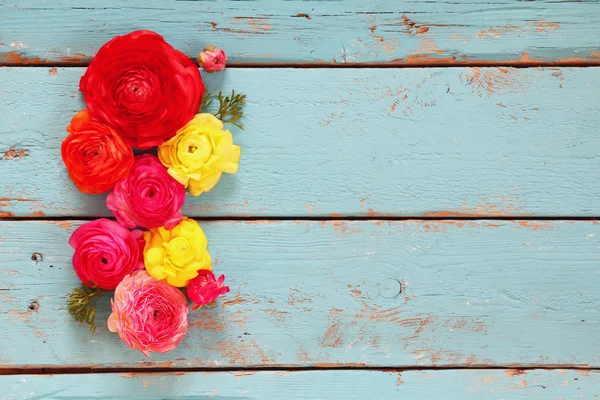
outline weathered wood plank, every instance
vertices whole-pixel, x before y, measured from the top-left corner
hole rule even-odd
[[[216,306],[194,314],[188,336],[176,351],[147,359],[140,353],[129,349],[101,323],[109,314],[108,298],[103,299],[98,311],[99,329],[94,335],[72,321],[66,310],[67,293],[78,283],[69,261],[72,253],[66,241],[79,222],[0,222],[0,365],[7,367],[80,366],[105,367],[159,367],[290,366],[342,365],[388,367],[416,366],[571,365],[598,367],[600,363],[600,294],[598,290],[600,249],[599,225],[592,222],[428,221],[381,222],[204,222],[216,270],[225,274],[233,291]]]
[[[600,149],[598,101],[600,69],[445,68],[441,69],[366,69],[354,70],[312,69],[236,69],[207,77],[208,86],[214,90],[235,88],[248,94],[244,131],[234,130],[235,141],[243,147],[238,175],[225,175],[214,190],[198,198],[189,198],[183,212],[191,216],[449,216],[600,215]],[[0,216],[71,216],[110,215],[104,204],[105,197],[80,194],[72,185],[60,158],[60,144],[66,134],[65,127],[74,113],[83,107],[77,86],[84,69],[0,68],[0,111],[3,119],[0,130]]]
[[[451,370],[447,371],[410,371],[400,372],[358,371],[333,371],[287,372],[283,371],[187,373],[51,375],[0,376],[0,384],[3,389],[0,399],[45,399],[52,400],[75,399],[190,399],[201,400],[214,398],[232,400],[262,399],[267,400],[284,398],[291,400],[329,399],[336,400],[375,398],[382,400],[402,398],[419,399],[503,399],[507,400],[528,398],[545,399],[591,399],[600,395],[600,376],[597,371],[543,370],[520,371],[514,370],[479,370],[469,371]]]
[[[25,3],[11,0],[0,5],[0,61],[14,65],[49,63],[88,62],[102,44],[114,36],[138,29],[152,29],[164,35],[173,45],[193,57],[207,44],[215,42],[229,51],[230,61],[236,63],[325,63],[329,64],[379,62],[407,65],[458,64],[466,62],[477,62],[526,64],[533,62],[587,62],[600,63],[600,54],[597,39],[600,35],[600,4],[596,1],[536,1],[498,0],[493,2],[433,0],[403,1],[386,0],[362,1],[217,1],[131,1],[105,0],[101,5],[91,0],[36,0]]]

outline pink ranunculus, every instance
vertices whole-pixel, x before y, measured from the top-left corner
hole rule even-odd
[[[221,70],[225,69],[227,58],[226,53],[221,49],[217,49],[214,45],[210,45],[205,47],[201,53],[197,57],[197,63],[208,73],[223,71]]]
[[[163,281],[154,279],[144,270],[125,277],[115,290],[114,297],[111,301],[112,313],[108,320],[108,327],[111,332],[117,332],[121,338],[129,347],[139,350],[149,358],[149,352],[163,353],[168,352],[176,348],[187,333],[188,323],[188,303],[183,292]]]
[[[216,301],[219,296],[229,292],[230,288],[223,285],[226,276],[222,275],[217,280],[211,270],[208,270],[203,269],[198,271],[198,276],[195,278],[189,281],[186,290],[188,297],[194,304],[194,309]]]
[[[139,226],[150,229],[164,226],[167,230],[171,229],[181,221],[183,216],[180,210],[185,201],[185,188],[169,174],[156,156],[148,154],[136,156],[132,171],[126,178],[118,182],[108,196],[106,202],[107,208],[111,210],[119,222],[130,229]]]
[[[75,230],[69,239],[69,243],[75,250],[72,261],[76,273],[83,283],[90,287],[97,287],[104,290],[114,290],[125,276],[137,270],[144,268],[143,257],[144,239],[141,231],[136,230],[131,232],[118,223],[107,219],[99,219],[84,224]]]

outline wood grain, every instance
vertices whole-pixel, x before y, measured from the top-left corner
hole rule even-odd
[[[300,222],[296,221],[211,222],[202,224],[207,234],[216,272],[225,274],[232,291],[215,306],[192,314],[189,334],[176,351],[148,359],[125,346],[115,334],[111,334],[103,324],[109,313],[108,296],[102,299],[97,313],[99,330],[94,334],[76,324],[66,312],[66,296],[78,282],[70,263],[72,252],[66,241],[80,222],[0,221],[0,364],[4,367],[170,367],[218,368],[222,367],[307,366],[401,367],[406,366],[562,366],[600,367],[600,294],[598,290],[600,249],[599,225],[593,222],[507,221]]]
[[[394,372],[364,371],[331,371],[297,372],[276,371],[248,372],[239,371],[206,373],[102,374],[98,375],[0,376],[0,384],[3,388],[0,399],[42,399],[52,400],[75,399],[194,399],[198,400],[214,398],[232,400],[262,399],[267,400],[284,398],[291,400],[331,399],[336,400],[375,398],[383,400],[401,398],[420,399],[503,399],[507,400],[528,398],[547,399],[592,399],[600,394],[600,376],[596,371],[544,370],[521,371],[511,370],[480,370],[476,371],[416,371]]]
[[[587,63],[600,64],[600,54],[597,39],[600,35],[600,4],[596,1],[536,1],[498,0],[490,3],[473,0],[423,0],[399,2],[393,0],[349,1],[187,1],[172,0],[157,2],[142,0],[127,1],[107,0],[100,5],[91,0],[36,0],[25,3],[13,0],[0,3],[0,62],[14,65],[88,62],[101,45],[115,36],[139,29],[151,29],[163,34],[172,45],[193,57],[207,44],[216,43],[228,51],[230,62],[236,64],[266,64],[315,63],[333,65],[347,64],[386,63],[404,66],[471,63],[499,63],[519,65],[542,63]]]
[[[233,129],[235,141],[243,147],[238,175],[225,175],[213,191],[198,198],[189,197],[183,213],[192,216],[242,217],[439,216],[600,216],[600,137],[596,134],[599,121],[597,98],[600,88],[599,69],[432,68],[395,70],[385,69],[336,70],[330,69],[235,69],[205,78],[210,91],[237,89],[248,94],[244,131]],[[0,68],[0,108],[3,119],[0,129],[0,216],[72,217],[110,215],[104,204],[106,196],[89,196],[76,191],[60,159],[60,143],[66,135],[65,128],[74,113],[85,106],[78,93],[78,81],[85,70],[78,68]]]

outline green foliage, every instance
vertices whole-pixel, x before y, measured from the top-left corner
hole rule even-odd
[[[244,128],[240,121],[243,116],[242,106],[246,104],[246,94],[236,94],[233,89],[230,96],[224,96],[221,91],[216,96],[206,92],[203,97],[200,109],[202,112],[212,104],[215,98],[219,103],[218,111],[213,114],[224,123],[230,123],[242,129]]]
[[[207,90],[206,90],[203,95],[199,111],[202,112],[204,112],[212,103],[212,99],[213,95]]]
[[[82,284],[81,288],[76,288],[70,293],[68,303],[68,312],[74,317],[76,321],[87,324],[91,332],[95,332],[96,327],[95,324],[95,316],[96,306],[99,299],[103,294],[104,290],[97,288],[90,288]]]

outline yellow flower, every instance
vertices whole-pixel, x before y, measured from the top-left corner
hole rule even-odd
[[[233,174],[237,173],[241,150],[239,146],[233,144],[233,138],[230,130],[223,130],[223,123],[212,114],[202,113],[195,116],[191,121],[178,131],[174,137],[159,146],[158,153],[159,158],[163,165],[168,168],[168,173],[182,184],[189,189],[189,193],[193,196],[197,196],[212,189],[219,180],[223,172]]]
[[[182,221],[171,230],[167,230],[162,227],[151,229],[143,233],[146,244],[144,250],[144,261],[146,269],[151,276],[159,280],[166,279],[169,284],[178,287],[183,287],[187,285],[188,281],[196,277],[200,269],[212,270],[211,257],[207,249],[207,238],[197,222],[184,216]]]

